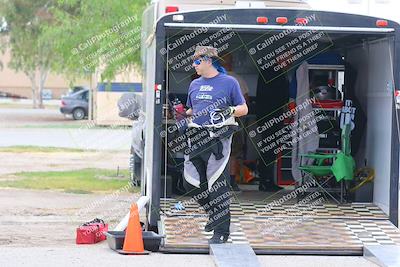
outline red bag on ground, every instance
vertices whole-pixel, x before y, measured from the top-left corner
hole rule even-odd
[[[108,224],[105,224],[103,220],[97,218],[92,221],[85,223],[81,226],[77,228],[76,233],[76,244],[93,244],[102,241],[106,239],[106,237],[104,233],[108,231]]]

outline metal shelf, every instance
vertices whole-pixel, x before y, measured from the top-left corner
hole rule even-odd
[[[345,66],[343,65],[326,65],[314,64],[310,64],[309,66],[308,64],[308,69],[311,70],[345,70]]]

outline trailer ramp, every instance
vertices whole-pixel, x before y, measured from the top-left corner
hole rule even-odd
[[[227,243],[238,244],[249,244],[256,254],[310,254],[333,255],[363,255],[363,246],[368,245],[400,245],[400,231],[388,219],[382,210],[372,204],[324,204],[312,207],[295,205],[281,205],[275,206],[271,209],[266,209],[266,203],[231,203],[231,235]],[[164,213],[161,217],[160,231],[166,236],[164,240],[162,250],[166,252],[203,253],[209,253],[208,240],[213,235],[204,231],[204,227],[208,219],[206,214],[195,204],[186,205],[185,211],[173,212],[173,207],[177,200],[170,200],[161,202]]]
[[[210,253],[213,257],[214,261],[216,267],[240,267],[244,266],[251,267],[262,267],[251,247],[247,244],[232,244],[226,243],[224,244],[214,244],[210,245]]]

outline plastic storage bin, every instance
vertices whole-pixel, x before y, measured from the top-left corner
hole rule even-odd
[[[144,243],[144,249],[150,251],[154,252],[158,251],[160,246],[161,240],[164,236],[154,233],[156,232],[148,231],[141,232],[143,233],[142,234]],[[114,250],[121,250],[123,247],[123,245],[125,237],[125,232],[123,231],[108,231],[107,233],[106,231],[107,240],[109,247]]]

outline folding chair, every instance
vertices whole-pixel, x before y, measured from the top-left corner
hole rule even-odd
[[[346,124],[343,128],[341,134],[341,149],[336,153],[310,153],[301,155],[301,162],[303,162],[303,158],[313,159],[312,160],[310,165],[301,165],[299,168],[305,175],[302,175],[302,184],[304,184],[306,176],[307,175],[313,179],[314,179],[319,190],[308,190],[308,192],[314,192],[319,191],[327,194],[334,199],[337,203],[343,203],[344,198],[343,197],[345,188],[344,181],[351,180],[354,178],[355,162],[351,154],[350,138],[351,128],[350,124]],[[340,182],[340,190],[333,188],[328,188],[324,187],[332,177],[335,177],[337,182]],[[329,193],[334,193],[340,191],[340,202],[339,202]],[[324,183],[319,183],[317,177],[324,177],[326,178]]]

